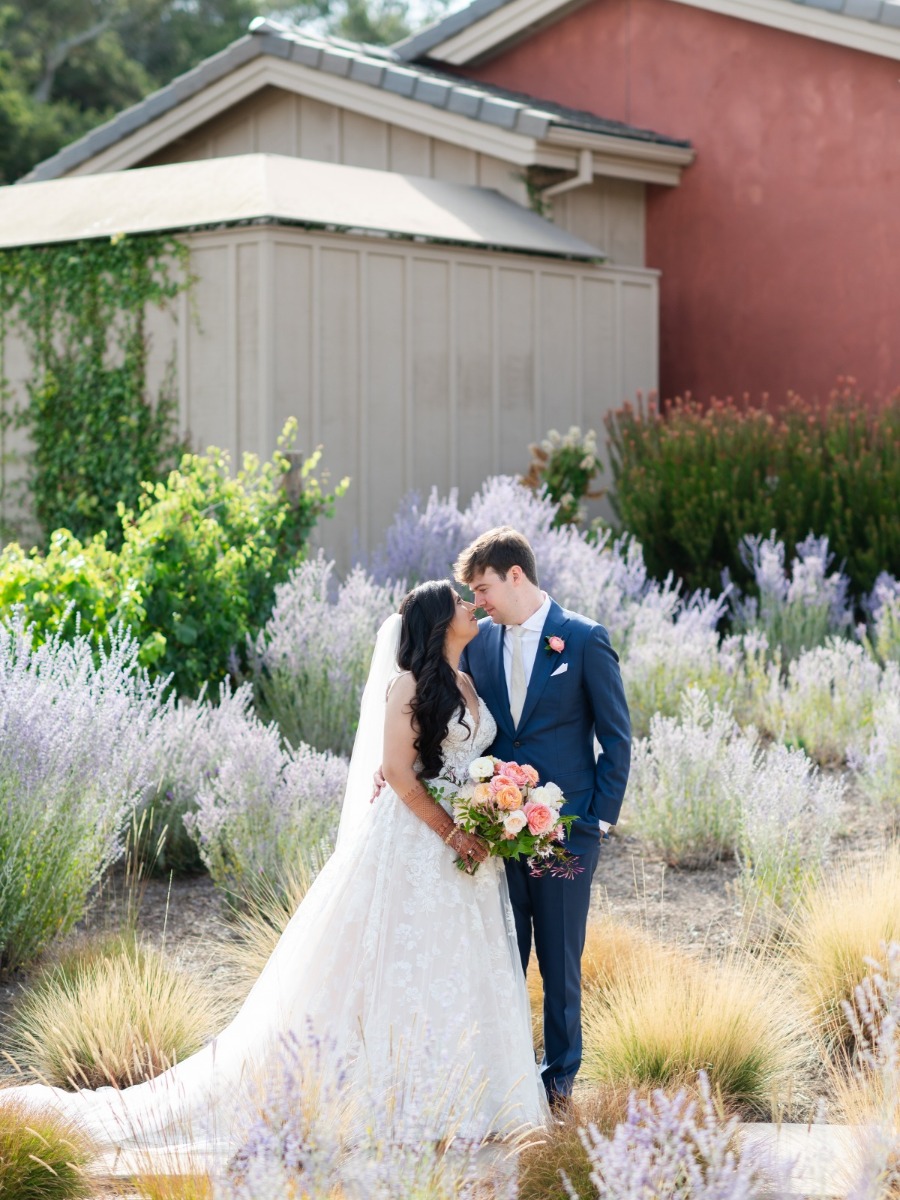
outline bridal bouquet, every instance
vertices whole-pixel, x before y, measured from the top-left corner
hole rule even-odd
[[[462,828],[481,837],[488,845],[492,856],[511,858],[527,857],[533,877],[548,874],[562,878],[572,878],[583,870],[562,844],[575,817],[559,815],[565,798],[560,788],[551,782],[540,786],[538,772],[531,765],[504,761],[492,756],[484,756],[474,760],[468,767],[468,780],[452,779],[458,790],[443,797],[451,800],[455,822]],[[456,864],[463,869],[465,864],[459,859]]]

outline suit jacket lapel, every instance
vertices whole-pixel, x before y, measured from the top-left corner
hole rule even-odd
[[[485,670],[478,680],[479,689],[498,726],[511,735],[513,731],[503,655],[505,627],[491,623],[482,626],[477,640],[479,653],[483,656]]]
[[[536,705],[552,672],[564,659],[564,655],[547,651],[545,639],[551,636],[560,636],[569,622],[559,605],[553,600],[542,630],[539,646],[526,693],[525,701],[517,729],[521,729],[528,720]]]

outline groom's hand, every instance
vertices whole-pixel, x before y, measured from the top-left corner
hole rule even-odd
[[[373,803],[378,797],[386,784],[386,782],[381,765],[373,775],[373,790],[369,803]]]

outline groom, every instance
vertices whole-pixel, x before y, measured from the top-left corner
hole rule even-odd
[[[544,988],[542,1076],[552,1110],[566,1109],[582,1056],[581,1009],[581,969],[592,878],[598,861],[601,837],[617,820],[629,773],[631,736],[629,715],[616,655],[605,628],[587,618],[563,609],[540,589],[533,550],[524,536],[508,526],[486,531],[461,553],[453,570],[458,581],[467,585],[487,617],[479,622],[480,634],[465,650],[461,662],[496,720],[498,732],[490,752],[499,758],[532,764],[543,782],[555,782],[567,797],[564,812],[577,815],[566,843],[584,871],[573,879],[530,876],[527,861],[507,861],[507,876],[523,970],[527,970],[533,940]],[[595,736],[603,751],[595,759]]]

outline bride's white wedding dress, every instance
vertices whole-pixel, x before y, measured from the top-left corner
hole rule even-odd
[[[169,1148],[227,1154],[237,1148],[255,1114],[259,1083],[276,1074],[284,1035],[329,1045],[329,1064],[340,1062],[350,1090],[371,1096],[380,1089],[404,1089],[415,1075],[414,1104],[440,1103],[449,1081],[468,1071],[468,1088],[454,1114],[455,1132],[470,1138],[545,1123],[546,1102],[532,1047],[530,1014],[502,861],[489,858],[472,877],[455,866],[455,853],[387,787],[373,805],[367,801],[373,764],[355,752],[337,848],[316,879],[236,1017],[208,1046],[152,1081],[122,1089],[71,1092],[39,1085],[12,1088],[0,1095],[34,1107],[52,1107],[82,1126],[101,1150]],[[452,723],[443,746],[445,770],[461,772],[493,742],[497,727],[482,700],[477,713]],[[370,686],[380,689],[384,681],[370,675]]]

